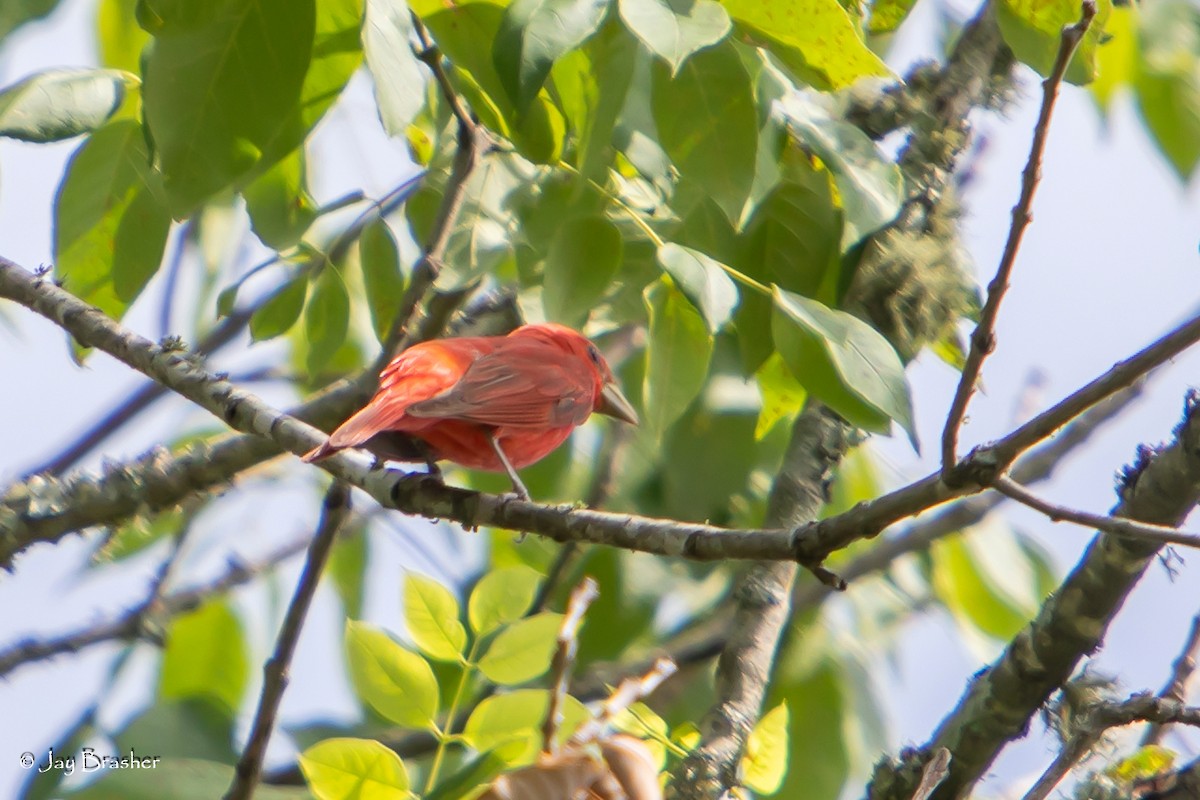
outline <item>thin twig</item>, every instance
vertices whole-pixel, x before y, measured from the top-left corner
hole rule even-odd
[[[678,666],[668,658],[658,658],[648,673],[638,677],[631,677],[623,680],[601,706],[600,712],[596,716],[582,724],[571,737],[570,744],[575,745],[594,741],[613,718],[633,704],[652,694],[662,682],[677,672]]]
[[[1171,544],[1195,548],[1200,547],[1200,535],[1161,525],[1157,525],[1074,509],[1052,503],[1039,497],[1007,476],[997,476],[992,485],[995,490],[1018,502],[1044,514],[1053,522],[1068,521],[1090,528],[1162,545]]]
[[[192,236],[197,226],[196,218],[190,218],[177,231],[173,249],[165,271],[165,278],[159,314],[159,337],[165,337],[170,334],[172,313],[178,280],[189,240]]]
[[[76,653],[93,645],[111,641],[136,640],[146,635],[148,623],[152,620],[167,620],[196,609],[209,599],[252,580],[302,551],[307,543],[307,538],[289,544],[251,565],[231,562],[227,571],[211,582],[192,588],[168,593],[155,604],[142,603],[108,622],[92,625],[72,633],[44,640],[23,640],[0,653],[0,677],[25,664],[69,653]]]
[[[1183,724],[1200,727],[1200,708],[1187,706],[1177,701],[1142,693],[1119,703],[1104,702],[1085,708],[1077,715],[1079,719],[1069,740],[1064,743],[1061,751],[1032,788],[1024,795],[1023,800],[1045,800],[1058,784],[1110,729],[1141,722],[1151,722],[1159,724]]]
[[[1159,697],[1182,703],[1186,701],[1188,685],[1196,671],[1197,665],[1197,658],[1200,653],[1200,612],[1193,617],[1185,644],[1173,664],[1171,677],[1160,692]],[[1147,728],[1141,742],[1142,747],[1157,745],[1161,742],[1168,728],[1166,724],[1152,723]]]
[[[308,549],[306,561],[277,638],[274,653],[264,666],[264,681],[249,738],[236,767],[235,777],[224,800],[249,800],[259,780],[266,749],[288,679],[288,673],[304,622],[338,532],[350,512],[350,488],[335,480],[326,493],[316,533]]]
[[[578,646],[578,632],[588,608],[599,595],[598,584],[590,576],[586,578],[572,591],[557,639],[557,647],[551,663],[551,687],[547,710],[542,726],[542,753],[553,755],[556,750],[555,736],[562,721],[561,707],[569,688],[570,677]]]
[[[1041,167],[1052,114],[1060,86],[1073,56],[1095,16],[1096,8],[1094,0],[1083,0],[1080,21],[1063,29],[1056,59],[1050,74],[1043,82],[1043,98],[1028,159],[1022,175],[1022,184],[1019,199],[1012,211],[1012,223],[996,274],[988,286],[988,295],[980,316],[980,320],[971,338],[970,348],[942,434],[942,474],[948,478],[957,460],[957,442],[959,429],[965,417],[967,406],[979,378],[983,362],[995,347],[995,328],[1000,305],[1006,293],[1024,232],[1032,218],[1031,206],[1041,174]]]

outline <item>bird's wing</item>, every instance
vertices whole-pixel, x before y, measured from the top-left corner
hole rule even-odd
[[[429,342],[412,347],[395,358],[381,373],[379,389],[370,402],[361,410],[341,425],[329,438],[332,448],[342,448],[360,444],[381,431],[403,429],[402,420],[412,405],[445,392],[461,379],[475,360],[495,348],[494,340],[483,337],[474,337]]]
[[[578,425],[585,421],[593,409],[595,380],[590,363],[541,342],[509,338],[493,352],[474,361],[454,385],[435,397],[412,404],[405,412],[410,416],[420,418],[452,418],[486,425],[533,428]]]

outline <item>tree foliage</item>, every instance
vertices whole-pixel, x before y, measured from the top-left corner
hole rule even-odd
[[[980,319],[982,297],[961,254],[954,170],[969,142],[968,111],[1003,103],[1017,59],[1056,83],[1064,29],[1081,18],[1074,0],[986,2],[939,63],[900,78],[886,65],[887,35],[904,23],[916,0],[779,0],[101,0],[97,0],[95,68],[37,72],[0,91],[0,135],[40,144],[77,138],[54,199],[53,279],[116,321],[160,292],[169,308],[188,305],[192,322],[169,327],[209,353],[232,346],[271,354],[273,368],[326,429],[360,405],[383,356],[426,336],[509,330],[517,319],[557,321],[584,330],[604,348],[644,421],[635,433],[592,424],[523,477],[537,502],[585,503],[632,515],[745,529],[794,528],[818,516],[790,494],[812,496],[831,518],[888,492],[862,442],[869,435],[916,434],[906,365],[926,349],[961,370],[973,347],[959,332]],[[601,587],[578,639],[578,692],[562,708],[564,737],[586,722],[606,683],[639,671],[648,652],[664,648],[684,663],[674,689],[614,717],[614,727],[643,741],[679,798],[716,796],[716,786],[758,796],[837,798],[891,749],[871,668],[893,648],[898,627],[930,602],[947,610],[968,641],[994,649],[1048,615],[1057,577],[1037,544],[993,514],[975,513],[933,535],[915,523],[908,534],[920,543],[864,569],[877,545],[852,540],[879,532],[864,528],[803,565],[831,585],[848,568],[856,614],[834,626],[811,597],[817,582],[784,573],[775,605],[795,602],[785,625],[766,630],[768,662],[754,664],[732,757],[713,756],[712,712],[730,701],[729,678],[708,668],[716,652],[740,646],[729,622],[764,585],[742,561],[702,562],[488,531],[485,568],[464,587],[388,564],[385,578],[405,625],[392,632],[364,618],[383,511],[363,511],[339,532],[325,574],[342,604],[345,671],[358,703],[357,722],[275,729],[292,748],[288,763],[269,765],[258,796],[475,798],[503,774],[541,769],[535,740],[554,687],[548,686],[567,590],[587,574]],[[257,691],[246,614],[225,592],[273,570],[295,547],[190,595],[173,583],[180,551],[211,534],[205,513],[227,501],[210,490],[269,453],[241,451],[205,420],[167,444],[168,453],[114,468],[106,478],[137,512],[93,515],[86,477],[63,479],[63,467],[0,492],[0,530],[18,542],[40,514],[79,513],[56,533],[107,525],[93,570],[160,558],[170,579],[110,637],[128,640],[108,679],[117,682],[138,639],[161,642],[156,684],[142,713],[112,728],[93,707],[55,745],[71,753],[98,732],[123,747],[155,747],[167,760],[151,783],[119,771],[64,790],[54,774],[31,774],[26,796],[126,797],[216,796],[230,786]],[[1183,180],[1200,160],[1200,12],[1184,0],[1133,6],[1100,1],[1064,74],[1067,82],[1088,85],[1102,114],[1118,91],[1132,92],[1153,142]],[[414,165],[387,193],[324,196],[313,177],[338,166],[321,136],[356,76],[370,77],[377,124]],[[884,525],[991,483],[970,458],[941,476],[936,492]],[[870,796],[912,798],[925,761],[881,761]],[[0,7],[0,45],[53,10],[56,2],[15,2]],[[971,785],[992,757],[950,751],[952,776],[937,798]],[[201,461],[212,469],[174,494],[139,495],[158,475],[199,474]],[[297,490],[276,476],[265,484],[242,477],[230,494]],[[1094,778],[1129,784],[1166,768],[1159,762]],[[478,491],[503,491],[495,475],[450,473]],[[909,137],[898,155],[879,141],[899,129]],[[814,427],[836,445],[801,451]],[[598,739],[587,764],[617,764]],[[27,545],[5,545],[5,563]]]

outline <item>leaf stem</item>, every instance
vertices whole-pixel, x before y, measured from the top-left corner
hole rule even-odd
[[[448,745],[459,739],[452,730],[456,716],[464,695],[469,676],[477,658],[479,638],[472,643],[469,653],[461,664],[463,669],[455,693],[447,710],[447,721],[445,729],[436,731],[437,745],[422,794],[427,795],[433,790],[437,776],[440,770]]]
[[[560,159],[556,166],[583,179],[599,193],[623,211],[647,236],[659,249],[667,244],[642,217],[638,210],[630,206],[616,194],[593,179],[584,177],[575,167]],[[771,288],[728,265],[713,259],[716,264],[734,280],[768,297],[773,295]]]

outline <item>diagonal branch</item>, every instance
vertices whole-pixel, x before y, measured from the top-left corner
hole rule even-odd
[[[248,741],[236,766],[235,777],[224,800],[250,800],[260,777],[262,764],[288,678],[288,673],[304,622],[339,530],[350,513],[350,491],[345,484],[335,481],[326,493],[317,530],[308,549],[306,561],[281,627],[273,654],[264,666],[264,682]]]
[[[923,764],[935,749],[946,746],[954,755],[949,776],[933,795],[935,800],[947,800],[963,795],[984,773],[1006,743],[1024,734],[1031,718],[1055,690],[1063,685],[1084,655],[1100,646],[1109,624],[1160,548],[1158,543],[1112,534],[1097,535],[1082,560],[1042,607],[1036,619],[1013,639],[996,662],[975,677],[954,710],[943,720],[927,745],[907,753],[902,763],[877,766],[869,797],[873,800],[907,800],[915,788]],[[1160,525],[1178,525],[1200,500],[1200,397],[1193,394],[1188,396],[1183,418],[1174,431],[1174,441],[1160,449],[1140,448],[1138,461],[1124,471],[1114,516]]]
[[[1096,10],[1095,0],[1083,0],[1080,21],[1063,29],[1056,58],[1049,75],[1043,82],[1043,98],[1028,159],[1024,169],[1020,196],[1012,212],[1012,223],[996,274],[988,287],[988,296],[980,315],[980,320],[971,338],[971,344],[942,434],[942,469],[944,478],[950,478],[952,469],[957,461],[957,442],[959,429],[964,419],[968,403],[979,378],[983,362],[995,347],[995,327],[1000,306],[1006,293],[1024,232],[1032,218],[1030,211],[1041,173],[1041,166],[1051,118],[1060,86],[1073,56],[1095,16]]]
[[[1181,703],[1186,701],[1188,685],[1192,679],[1197,669],[1197,659],[1200,655],[1200,613],[1192,619],[1187,639],[1179,655],[1173,663],[1171,677],[1158,696]],[[1160,744],[1169,726],[1167,724],[1155,722],[1148,727],[1141,741],[1141,746],[1145,747]]]

